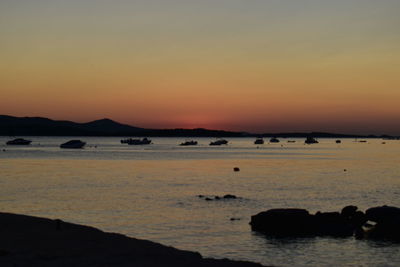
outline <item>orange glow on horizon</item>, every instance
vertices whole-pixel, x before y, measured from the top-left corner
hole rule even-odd
[[[400,79],[398,74],[400,62],[400,41],[398,13],[400,2],[390,1],[372,2],[364,5],[352,0],[327,3],[316,1],[307,10],[301,2],[261,1],[251,4],[240,1],[221,0],[218,4],[179,2],[168,3],[156,0],[157,6],[146,2],[124,2],[117,5],[104,1],[97,2],[90,0],[79,5],[73,1],[62,1],[55,3],[22,0],[0,3],[2,41],[0,48],[0,113],[16,116],[40,116],[54,119],[84,122],[106,117],[123,123],[146,128],[204,128],[241,131],[269,132],[294,131],[328,131],[371,134],[400,134],[398,101],[400,97]]]

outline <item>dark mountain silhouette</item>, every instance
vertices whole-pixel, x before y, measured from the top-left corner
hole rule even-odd
[[[81,124],[81,127],[90,131],[98,132],[102,132],[113,135],[119,135],[123,133],[128,133],[144,131],[145,129],[127,125],[126,124],[122,124],[109,119],[100,119],[102,120],[98,120],[86,123]]]
[[[7,136],[166,136],[196,136],[215,137],[213,136],[237,137],[245,135],[244,133],[202,129],[146,129],[122,124],[109,119],[103,119],[85,123],[77,123],[69,121],[59,121],[46,118],[36,117],[16,117],[4,115],[0,115],[0,135]]]
[[[319,138],[393,138],[387,135],[378,136],[372,135],[362,135],[342,134],[318,132],[304,133],[274,133],[256,134],[244,132],[235,132],[219,130],[210,130],[201,128],[195,129],[149,129],[141,128],[119,123],[109,119],[103,119],[85,123],[77,123],[69,121],[64,121],[52,120],[47,118],[37,117],[16,117],[4,115],[0,115],[0,135],[5,136],[123,136],[176,137],[261,137],[296,138],[304,138],[310,136]]]
[[[131,126],[118,123],[108,119],[98,120],[86,123],[77,123],[69,121],[57,121],[45,118],[37,117],[16,117],[0,115],[0,135],[6,135],[13,136],[22,135],[45,136],[114,136],[112,135],[120,136],[136,134],[146,129]]]

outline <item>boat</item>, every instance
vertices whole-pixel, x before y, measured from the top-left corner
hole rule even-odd
[[[180,144],[180,146],[189,146],[196,145],[199,143],[196,141],[191,140],[193,141],[186,141]]]
[[[261,138],[257,138],[254,142],[254,144],[264,144],[264,142],[263,138],[259,137]]]
[[[289,140],[286,142],[291,143],[295,143],[297,141],[293,140]]]
[[[219,145],[224,145],[228,144],[228,141],[224,139],[220,139],[213,142],[209,142],[211,143],[208,145],[212,146]]]
[[[386,136],[388,137],[384,137],[383,140],[400,140],[400,137]]]
[[[279,139],[278,139],[275,137],[272,138],[268,141],[271,143],[279,143],[280,142]]]
[[[128,140],[127,144],[132,145],[146,145],[151,144],[152,141],[151,140],[147,138],[142,138],[144,139],[128,139]]]
[[[31,140],[27,140],[22,138],[16,138],[18,139],[11,140],[5,143],[8,145],[28,145],[32,142]]]
[[[336,140],[337,145],[338,144],[341,143],[341,140]]]
[[[86,142],[82,142],[81,140],[71,140],[67,142],[60,145],[60,148],[79,149],[82,148],[84,148],[82,147],[86,145]]]
[[[128,138],[126,139],[122,139],[120,140],[121,144],[125,144],[129,142],[129,140],[132,140],[132,138]]]
[[[307,139],[305,141],[306,144],[312,144],[319,143],[315,138],[311,137],[307,137]]]

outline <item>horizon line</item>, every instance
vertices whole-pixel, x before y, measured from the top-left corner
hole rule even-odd
[[[80,124],[85,124],[105,120],[111,121],[118,124],[140,129],[147,130],[201,130],[216,131],[234,133],[242,134],[259,135],[270,135],[277,134],[275,135],[284,134],[309,134],[313,133],[320,134],[341,135],[358,136],[366,136],[364,137],[373,136],[378,137],[380,136],[399,137],[400,135],[391,135],[383,133],[379,134],[375,134],[365,133],[361,134],[349,133],[343,133],[324,131],[291,131],[269,132],[262,132],[260,133],[243,130],[241,131],[234,131],[222,129],[216,129],[200,127],[192,128],[184,128],[180,127],[172,128],[145,128],[138,126],[120,122],[111,118],[104,117],[99,119],[97,119],[81,122],[77,122],[72,120],[64,119],[56,119],[47,117],[37,116],[20,116],[22,117],[12,115],[0,114],[0,116],[16,118],[21,119],[28,118],[32,118],[45,119],[58,122],[70,122]]]

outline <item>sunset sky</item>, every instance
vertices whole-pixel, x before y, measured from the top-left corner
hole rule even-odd
[[[0,114],[18,116],[38,116],[83,122],[107,117],[120,122],[147,128],[206,128],[258,132],[307,131],[323,131],[347,133],[400,134],[400,0],[390,0],[166,0],[1,0],[0,5]]]

